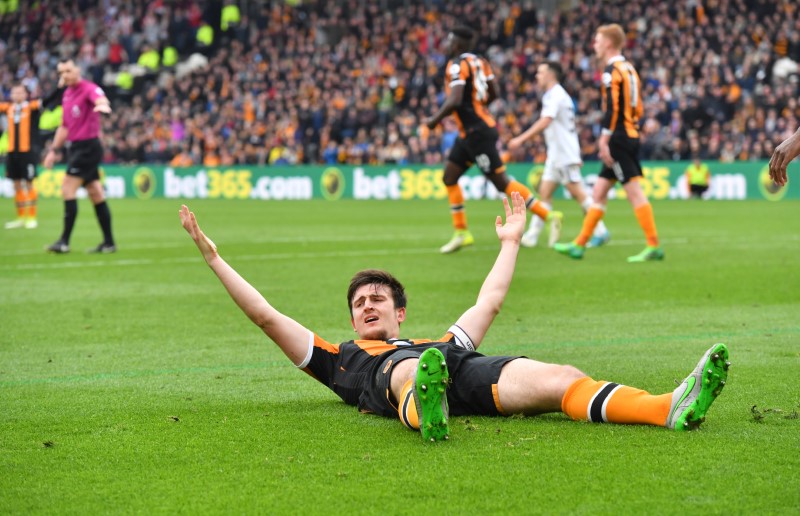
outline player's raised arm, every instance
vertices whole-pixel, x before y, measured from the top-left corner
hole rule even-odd
[[[770,177],[778,186],[784,186],[787,181],[787,168],[790,162],[800,154],[800,128],[795,133],[776,147],[769,163],[769,171]]]
[[[507,198],[503,199],[506,220],[504,224],[501,216],[496,217],[496,231],[501,244],[500,251],[494,264],[486,278],[478,295],[475,305],[468,309],[455,324],[466,333],[473,345],[477,349],[497,314],[499,313],[511,282],[515,268],[521,238],[525,228],[527,210],[523,198],[516,192],[512,192],[511,197],[511,206]]]
[[[182,225],[192,238],[209,266],[219,279],[238,306],[266,335],[278,345],[284,353],[295,365],[301,364],[308,352],[311,332],[299,323],[281,313],[271,306],[262,295],[219,256],[216,246],[201,230],[193,213],[184,204],[179,212]]]

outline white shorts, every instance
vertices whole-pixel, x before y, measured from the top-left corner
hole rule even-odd
[[[581,172],[581,166],[576,164],[560,166],[556,166],[546,163],[541,180],[563,184],[572,183],[582,183],[583,179]]]

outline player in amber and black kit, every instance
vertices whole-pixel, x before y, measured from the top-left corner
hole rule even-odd
[[[16,219],[5,224],[6,230],[24,227],[30,229],[37,227],[37,193],[34,182],[37,175],[37,165],[39,161],[38,134],[38,115],[43,105],[42,100],[28,100],[28,91],[24,85],[18,84],[11,88],[11,102],[0,102],[0,112],[7,116],[7,129],[8,153],[6,159],[6,176],[13,181],[15,193]]]
[[[526,220],[526,206],[519,192],[511,192],[510,201],[504,197],[505,224],[501,216],[496,216],[495,227],[501,248],[473,304],[444,333],[438,341],[400,338],[400,326],[407,316],[406,297],[402,284],[387,271],[361,270],[352,279],[346,294],[351,323],[358,339],[340,343],[330,342],[275,308],[224,260],[211,240],[201,231],[194,214],[182,205],[179,218],[206,261],[238,306],[282,351],[300,369],[336,393],[346,403],[357,407],[361,412],[399,418],[406,427],[421,431],[424,440],[445,440],[449,434],[448,415],[487,415],[536,414],[560,411],[579,421],[648,424],[685,431],[697,427],[726,382],[728,350],[724,344],[713,345],[704,355],[693,371],[676,390],[658,395],[615,383],[596,381],[572,366],[540,362],[519,356],[487,356],[477,351],[504,302],[512,279]]]
[[[521,193],[526,205],[534,214],[551,223],[550,229],[555,241],[560,230],[562,213],[550,210],[537,200],[526,186],[508,177],[497,147],[498,133],[495,122],[488,109],[488,104],[497,97],[497,88],[494,76],[487,60],[469,52],[475,37],[474,31],[466,27],[457,27],[450,32],[446,41],[446,50],[449,60],[446,66],[445,89],[447,96],[443,104],[435,115],[425,120],[424,124],[430,129],[435,128],[448,115],[453,114],[459,129],[459,134],[449,154],[444,168],[443,181],[447,190],[455,232],[451,240],[439,249],[443,253],[450,253],[474,243],[474,239],[467,226],[463,193],[458,183],[459,179],[474,163],[499,191],[509,195],[513,192]]]
[[[593,204],[587,211],[581,232],[573,242],[554,245],[555,250],[577,260],[582,258],[587,244],[596,226],[605,213],[609,192],[616,182],[621,183],[633,208],[636,217],[646,237],[647,245],[642,252],[628,258],[628,262],[640,262],[664,259],[664,253],[660,246],[652,207],[639,183],[643,173],[639,159],[639,122],[644,112],[640,79],[634,67],[621,53],[625,40],[624,30],[617,24],[599,26],[596,32],[593,45],[596,57],[604,64],[601,89],[604,114],[601,135],[598,142],[599,154],[603,166],[593,190]]]

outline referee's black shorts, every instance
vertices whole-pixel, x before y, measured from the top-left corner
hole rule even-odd
[[[609,144],[609,148],[611,156],[614,160],[614,164],[610,167],[604,164],[599,176],[611,180],[616,180],[623,184],[625,184],[636,177],[640,177],[643,175],[639,157],[639,149],[640,145],[638,139],[622,138],[612,138]]]
[[[79,140],[71,142],[68,152],[67,167],[67,175],[80,178],[84,185],[100,179],[99,172],[99,167],[102,161],[103,155],[103,146],[98,138],[84,140]]]

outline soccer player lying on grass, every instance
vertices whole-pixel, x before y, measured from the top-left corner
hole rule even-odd
[[[728,367],[728,350],[724,344],[715,344],[704,355],[694,370],[675,391],[655,396],[643,391],[614,383],[593,380],[572,366],[545,363],[518,356],[485,356],[476,351],[499,310],[510,285],[525,225],[526,209],[522,197],[514,191],[510,204],[503,198],[506,222],[498,215],[495,225],[501,247],[495,263],[485,280],[476,301],[437,341],[400,339],[400,325],[407,316],[404,287],[387,272],[375,270],[360,271],[352,278],[347,294],[352,326],[360,339],[339,344],[330,343],[271,306],[262,295],[221,258],[214,243],[200,230],[194,214],[184,205],[180,211],[181,224],[192,237],[206,261],[238,306],[298,367],[334,391],[345,402],[364,412],[399,418],[409,428],[421,430],[424,440],[439,440],[448,438],[448,415],[530,415],[562,411],[575,420],[663,426],[677,430],[696,429],[704,420],[705,414],[725,384]]]

